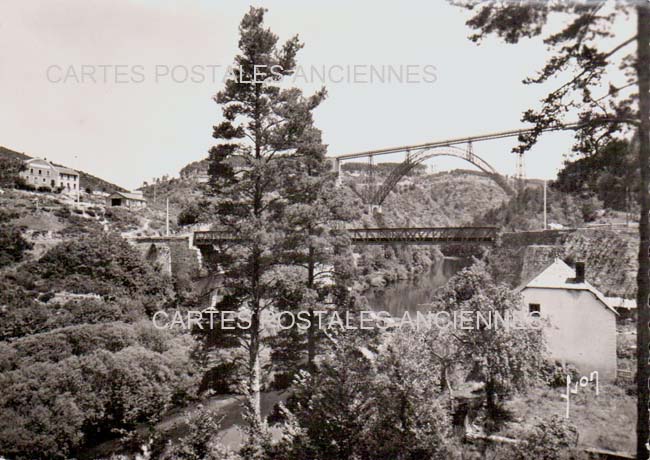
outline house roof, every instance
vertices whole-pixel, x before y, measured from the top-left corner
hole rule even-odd
[[[528,282],[521,285],[516,289],[517,293],[529,288],[576,290],[589,291],[608,309],[618,316],[618,314],[610,303],[603,294],[588,282],[576,283],[572,281],[575,279],[575,270],[559,259],[555,259],[553,263],[544,269]]]
[[[127,199],[138,201],[146,201],[142,194],[138,193],[126,192],[121,192],[117,191],[112,193],[109,197],[120,196]]]
[[[59,173],[71,175],[78,175],[80,174],[76,171],[72,169],[60,166],[56,166],[56,164],[54,167]]]
[[[45,159],[33,158],[26,161],[25,160],[25,164],[33,167],[34,166],[47,167],[56,171],[63,174],[74,175],[78,176],[79,174],[78,172],[72,169],[65,167],[56,165]]]
[[[33,158],[26,161],[25,162],[26,165],[32,166],[36,166],[47,167],[51,169],[55,169],[55,167],[53,164],[46,160],[38,158]]]

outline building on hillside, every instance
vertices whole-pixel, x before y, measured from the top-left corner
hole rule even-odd
[[[140,209],[146,207],[146,200],[141,191],[135,192],[119,192],[115,191],[106,197],[106,207],[123,207],[131,209]]]
[[[528,282],[517,288],[523,298],[525,313],[538,316],[545,321],[543,327],[550,358],[566,364],[572,364],[578,368],[582,375],[587,375],[597,370],[602,380],[615,380],[617,373],[617,341],[616,322],[617,314],[602,293],[585,280],[585,263],[577,263],[575,270],[559,259],[557,259]]]
[[[26,183],[36,188],[42,187],[46,187],[54,191],[60,189],[63,193],[78,194],[80,187],[80,176],[78,172],[69,168],[58,166],[44,159],[33,158],[25,162],[25,169],[20,174]]]

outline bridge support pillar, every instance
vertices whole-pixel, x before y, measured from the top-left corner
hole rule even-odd
[[[341,186],[342,184],[341,165],[341,160],[337,158],[335,160],[336,184],[336,186]]]

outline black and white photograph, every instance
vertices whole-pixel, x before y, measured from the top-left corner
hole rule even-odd
[[[168,0],[2,0],[0,7],[0,423],[0,460],[650,460],[650,0],[432,0],[428,1]]]

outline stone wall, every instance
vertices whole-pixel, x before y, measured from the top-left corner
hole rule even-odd
[[[191,247],[189,238],[142,238],[131,240],[130,241],[138,250],[142,255],[142,257],[153,265],[157,265],[163,273],[171,276],[176,289],[185,290],[190,288],[191,280],[195,278],[200,274],[201,268],[201,261],[200,252],[195,248]]]
[[[636,281],[638,238],[637,230],[633,228],[606,229],[602,228],[589,228],[567,231],[545,232],[524,232],[520,234],[506,234],[501,238],[501,243],[490,252],[487,258],[493,276],[499,281],[504,282],[514,287],[528,281],[558,257],[570,264],[580,261],[586,262],[586,279],[606,295],[630,298],[634,298],[636,294]]]

